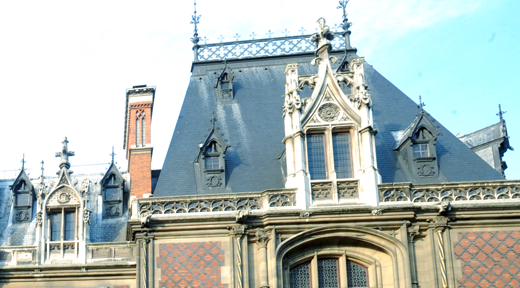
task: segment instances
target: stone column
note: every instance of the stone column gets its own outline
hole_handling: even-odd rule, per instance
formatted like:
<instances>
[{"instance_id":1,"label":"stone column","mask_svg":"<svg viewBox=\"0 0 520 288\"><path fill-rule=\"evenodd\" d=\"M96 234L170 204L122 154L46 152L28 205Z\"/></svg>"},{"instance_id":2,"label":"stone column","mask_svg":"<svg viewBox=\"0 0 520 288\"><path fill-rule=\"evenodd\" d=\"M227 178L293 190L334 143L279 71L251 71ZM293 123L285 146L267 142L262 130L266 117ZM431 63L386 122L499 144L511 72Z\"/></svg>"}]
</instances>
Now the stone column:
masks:
<instances>
[{"instance_id":1,"label":"stone column","mask_svg":"<svg viewBox=\"0 0 520 288\"><path fill-rule=\"evenodd\" d=\"M440 283L442 288L448 288L448 278L447 274L446 261L444 239L443 234L444 230L448 227L448 223L451 219L441 215L440 215L433 219L427 220L433 224L431 225L434 229L436 241L436 248L438 255L438 262L440 274Z\"/></svg>"},{"instance_id":2,"label":"stone column","mask_svg":"<svg viewBox=\"0 0 520 288\"><path fill-rule=\"evenodd\" d=\"M267 243L269 242L271 235L270 231L263 229L258 229L256 232L256 236L255 240L259 246L258 251L259 249L259 260L257 263L259 272L260 288L265 288L269 287L268 282L268 275L267 271L268 266L267 259Z\"/></svg>"},{"instance_id":3,"label":"stone column","mask_svg":"<svg viewBox=\"0 0 520 288\"><path fill-rule=\"evenodd\" d=\"M417 236L421 235L420 229L419 225L415 225L413 226L409 226L407 230L408 230L408 243L411 272L411 277L412 287L414 288L418 288L417 270L416 263L416 259L414 242L414 238Z\"/></svg>"},{"instance_id":4,"label":"stone column","mask_svg":"<svg viewBox=\"0 0 520 288\"><path fill-rule=\"evenodd\" d=\"M136 269L136 288L142 288L153 287L153 251L153 247L149 248L151 245L148 244L152 241L154 237L153 236L149 236L147 232L145 232L142 234L136 235L137 250Z\"/></svg>"},{"instance_id":5,"label":"stone column","mask_svg":"<svg viewBox=\"0 0 520 288\"><path fill-rule=\"evenodd\" d=\"M235 250L235 257L236 261L234 265L236 272L236 281L237 285L234 287L243 288L244 286L244 281L246 280L244 277L243 252L242 237L245 233L247 226L245 225L236 225L228 227L230 231L229 235L231 236L231 240L234 242Z\"/></svg>"}]
</instances>

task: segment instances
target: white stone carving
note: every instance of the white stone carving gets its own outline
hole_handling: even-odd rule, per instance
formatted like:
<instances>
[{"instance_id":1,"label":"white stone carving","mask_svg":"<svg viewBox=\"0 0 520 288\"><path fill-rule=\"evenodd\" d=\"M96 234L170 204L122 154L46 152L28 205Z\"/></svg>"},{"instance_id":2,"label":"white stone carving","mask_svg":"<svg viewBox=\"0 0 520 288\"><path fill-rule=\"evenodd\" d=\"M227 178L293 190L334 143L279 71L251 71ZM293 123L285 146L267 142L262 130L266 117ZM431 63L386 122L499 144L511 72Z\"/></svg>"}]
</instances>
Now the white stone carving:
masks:
<instances>
[{"instance_id":1,"label":"white stone carving","mask_svg":"<svg viewBox=\"0 0 520 288\"><path fill-rule=\"evenodd\" d=\"M324 103L318 110L318 114L321 119L327 122L331 122L335 121L338 117L340 113L340 109L336 104L330 103Z\"/></svg>"},{"instance_id":2,"label":"white stone carving","mask_svg":"<svg viewBox=\"0 0 520 288\"><path fill-rule=\"evenodd\" d=\"M70 187L64 186L55 191L50 197L51 197L48 203L48 205L62 205L69 204L77 205L81 204L75 192Z\"/></svg>"}]
</instances>

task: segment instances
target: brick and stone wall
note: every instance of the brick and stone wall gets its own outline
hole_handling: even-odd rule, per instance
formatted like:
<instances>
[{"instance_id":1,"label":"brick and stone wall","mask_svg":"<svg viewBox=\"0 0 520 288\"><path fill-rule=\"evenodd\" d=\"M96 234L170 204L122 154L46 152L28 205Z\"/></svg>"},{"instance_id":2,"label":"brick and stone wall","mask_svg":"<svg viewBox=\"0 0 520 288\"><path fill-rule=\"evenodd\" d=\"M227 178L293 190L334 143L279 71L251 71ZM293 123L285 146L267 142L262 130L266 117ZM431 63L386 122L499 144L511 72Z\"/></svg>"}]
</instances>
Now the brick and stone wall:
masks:
<instances>
[{"instance_id":1,"label":"brick and stone wall","mask_svg":"<svg viewBox=\"0 0 520 288\"><path fill-rule=\"evenodd\" d=\"M156 264L160 271L160 278L158 281L158 287L165 287L169 288L174 287L228 287L228 284L223 284L221 275L222 269L225 265L225 252L221 241L212 241L208 242L167 243L159 244L159 253Z\"/></svg>"},{"instance_id":2,"label":"brick and stone wall","mask_svg":"<svg viewBox=\"0 0 520 288\"><path fill-rule=\"evenodd\" d=\"M520 287L520 231L484 231L478 232L471 231L467 232L457 232L458 240L453 247L454 259L460 261L461 278L456 279L459 288L474 287Z\"/></svg>"}]
</instances>

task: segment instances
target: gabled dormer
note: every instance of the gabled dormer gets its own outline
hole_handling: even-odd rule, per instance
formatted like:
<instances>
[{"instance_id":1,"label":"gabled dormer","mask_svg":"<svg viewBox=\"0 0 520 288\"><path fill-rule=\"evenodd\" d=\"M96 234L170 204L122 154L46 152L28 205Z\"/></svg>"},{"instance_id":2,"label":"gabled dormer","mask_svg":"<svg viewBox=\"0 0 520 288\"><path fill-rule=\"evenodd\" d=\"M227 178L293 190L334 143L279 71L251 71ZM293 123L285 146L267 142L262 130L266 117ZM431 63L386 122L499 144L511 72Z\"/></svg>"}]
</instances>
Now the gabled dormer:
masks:
<instances>
[{"instance_id":1,"label":"gabled dormer","mask_svg":"<svg viewBox=\"0 0 520 288\"><path fill-rule=\"evenodd\" d=\"M215 125L217 120L213 114L212 121L212 129L204 142L199 145L199 152L197 157L194 162L194 167L196 176L197 188L199 193L211 193L222 192L226 190L226 169L225 154L228 147L230 147L222 137Z\"/></svg>"},{"instance_id":2,"label":"gabled dormer","mask_svg":"<svg viewBox=\"0 0 520 288\"><path fill-rule=\"evenodd\" d=\"M394 150L398 152L399 161L410 181L416 183L428 183L440 181L444 181L445 177L439 169L436 145L436 141L439 135L442 135L429 118L422 108L422 102L419 106L420 112L411 124L404 130L396 132L397 142Z\"/></svg>"},{"instance_id":3,"label":"gabled dormer","mask_svg":"<svg viewBox=\"0 0 520 288\"><path fill-rule=\"evenodd\" d=\"M350 56L344 58L343 65L348 65L348 69L332 69L331 65L337 61L336 57L328 55L332 46L329 41L335 37L321 17L318 22L318 31L310 40L317 42L316 58L310 63L318 67L318 73L314 75L298 76L298 64L292 63L286 66L286 89L284 111L286 155L287 159L287 188L306 187L296 202L317 205L339 203L364 203L377 205L377 184L381 181L377 168L374 140L375 132L372 126L372 113L370 96L364 75L364 59L355 55L355 50L346 51ZM300 99L299 93L305 84L313 90L310 98ZM347 85L351 89L342 89L341 85ZM346 95L344 90L352 93Z\"/></svg>"},{"instance_id":4,"label":"gabled dormer","mask_svg":"<svg viewBox=\"0 0 520 288\"><path fill-rule=\"evenodd\" d=\"M215 80L214 88L216 97L218 102L221 103L230 102L234 100L234 92L233 85L234 75L230 68L226 65Z\"/></svg>"},{"instance_id":5,"label":"gabled dormer","mask_svg":"<svg viewBox=\"0 0 520 288\"><path fill-rule=\"evenodd\" d=\"M11 188L13 195L13 224L31 222L33 213L33 205L35 197L34 193L34 189L33 185L24 168L24 165L22 165L22 169L12 185L11 184ZM24 160L21 161L24 163Z\"/></svg>"},{"instance_id":6,"label":"gabled dormer","mask_svg":"<svg viewBox=\"0 0 520 288\"><path fill-rule=\"evenodd\" d=\"M123 215L126 208L125 201L127 195L125 195L124 190L125 179L124 178L115 164L114 159L114 153L112 150L112 162L104 176L99 183L102 185L103 217L104 218L115 218L120 217Z\"/></svg>"}]
</instances>

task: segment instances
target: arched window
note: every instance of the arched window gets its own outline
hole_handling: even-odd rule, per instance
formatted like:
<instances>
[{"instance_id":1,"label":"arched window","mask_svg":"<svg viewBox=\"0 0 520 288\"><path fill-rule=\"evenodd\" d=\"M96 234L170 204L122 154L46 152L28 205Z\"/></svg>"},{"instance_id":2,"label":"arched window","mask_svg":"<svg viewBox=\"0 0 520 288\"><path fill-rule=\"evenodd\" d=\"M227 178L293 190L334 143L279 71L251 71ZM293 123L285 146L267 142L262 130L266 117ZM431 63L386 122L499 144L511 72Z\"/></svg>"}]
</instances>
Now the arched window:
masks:
<instances>
[{"instance_id":1,"label":"arched window","mask_svg":"<svg viewBox=\"0 0 520 288\"><path fill-rule=\"evenodd\" d=\"M341 261L342 258L323 257L317 257L309 261L292 266L289 272L290 284L290 288L335 288L344 287L345 285L340 283L342 278L347 281L347 287L369 287L368 269L365 267L355 262L348 260L344 262ZM346 275L341 275L341 271L345 271Z\"/></svg>"},{"instance_id":2,"label":"arched window","mask_svg":"<svg viewBox=\"0 0 520 288\"><path fill-rule=\"evenodd\" d=\"M27 187L26 183L22 180L17 186L15 190L16 199L15 204L17 206L30 206L30 194Z\"/></svg>"}]
</instances>

